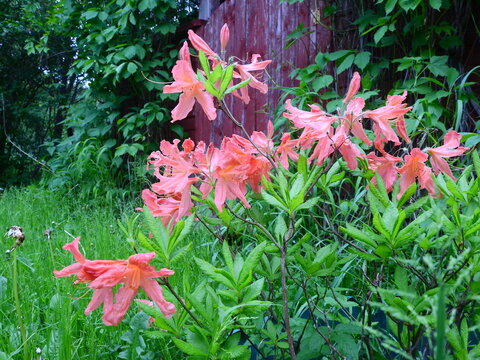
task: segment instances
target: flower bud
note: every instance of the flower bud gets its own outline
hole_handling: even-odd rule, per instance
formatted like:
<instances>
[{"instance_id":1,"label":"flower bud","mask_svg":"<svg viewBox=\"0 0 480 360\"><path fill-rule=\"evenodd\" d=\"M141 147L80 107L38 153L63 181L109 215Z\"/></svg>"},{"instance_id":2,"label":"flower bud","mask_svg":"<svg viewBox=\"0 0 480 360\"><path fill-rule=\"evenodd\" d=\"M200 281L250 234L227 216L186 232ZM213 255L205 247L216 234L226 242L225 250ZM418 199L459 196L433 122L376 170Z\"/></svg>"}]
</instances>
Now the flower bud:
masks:
<instances>
[{"instance_id":1,"label":"flower bud","mask_svg":"<svg viewBox=\"0 0 480 360\"><path fill-rule=\"evenodd\" d=\"M226 23L222 26L220 33L221 51L224 52L226 48L227 44L229 40L229 29Z\"/></svg>"},{"instance_id":2,"label":"flower bud","mask_svg":"<svg viewBox=\"0 0 480 360\"><path fill-rule=\"evenodd\" d=\"M355 72L351 81L349 85L349 88L345 97L342 103L346 103L352 98L356 95L360 88L361 82L361 78L357 71Z\"/></svg>"}]
</instances>

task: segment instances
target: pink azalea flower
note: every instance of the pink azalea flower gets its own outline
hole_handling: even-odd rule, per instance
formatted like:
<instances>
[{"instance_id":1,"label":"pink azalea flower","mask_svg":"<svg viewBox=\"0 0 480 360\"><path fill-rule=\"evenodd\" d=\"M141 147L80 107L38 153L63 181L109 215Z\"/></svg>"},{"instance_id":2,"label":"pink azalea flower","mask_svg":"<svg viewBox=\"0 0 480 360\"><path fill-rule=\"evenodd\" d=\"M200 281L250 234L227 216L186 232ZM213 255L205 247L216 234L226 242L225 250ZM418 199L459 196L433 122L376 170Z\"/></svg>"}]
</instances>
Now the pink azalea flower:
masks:
<instances>
[{"instance_id":1,"label":"pink azalea flower","mask_svg":"<svg viewBox=\"0 0 480 360\"><path fill-rule=\"evenodd\" d=\"M372 142L366 135L361 121L363 117L363 109L365 105L364 99L358 97L351 100L348 104L344 115L345 119L342 125L347 127L348 129L347 133L351 132L354 136L362 140L366 145L371 146Z\"/></svg>"},{"instance_id":2,"label":"pink azalea flower","mask_svg":"<svg viewBox=\"0 0 480 360\"><path fill-rule=\"evenodd\" d=\"M352 170L356 168L358 164L357 159L359 157L363 159L364 155L360 150L353 142L351 142L348 136L348 130L342 125L337 128L333 136L329 136L325 135L320 137L316 146L309 159L309 161L316 159L317 165L321 165L327 157L331 155L336 150L338 150L347 163L347 166Z\"/></svg>"},{"instance_id":3,"label":"pink azalea flower","mask_svg":"<svg viewBox=\"0 0 480 360\"><path fill-rule=\"evenodd\" d=\"M236 65L236 72L234 72L234 78L240 78L241 81L246 81L244 80L250 79L248 86L256 89L265 94L268 90L268 86L264 83L260 82L256 77L251 74L251 72L256 71L263 71L271 62L271 60L261 61L257 61L261 56L258 54L253 54L251 63L243 65ZM246 85L240 89L240 97L245 104L247 104L250 102L250 98L248 94L248 89Z\"/></svg>"},{"instance_id":4,"label":"pink azalea flower","mask_svg":"<svg viewBox=\"0 0 480 360\"><path fill-rule=\"evenodd\" d=\"M292 141L290 133L284 133L281 138L281 142L276 148L276 159L285 169L289 169L289 164L288 160L289 158L296 162L299 160L299 154L293 149L296 149L298 145L298 140L294 139Z\"/></svg>"},{"instance_id":5,"label":"pink azalea flower","mask_svg":"<svg viewBox=\"0 0 480 360\"><path fill-rule=\"evenodd\" d=\"M301 110L291 105L291 99L286 100L285 108L288 112L283 113L283 116L288 119L291 120L295 127L300 128L298 129L304 128L317 133L321 135L325 135L331 130L331 126L337 119L337 117L327 114L322 111L316 106L310 104L311 111L307 111Z\"/></svg>"},{"instance_id":6,"label":"pink azalea flower","mask_svg":"<svg viewBox=\"0 0 480 360\"><path fill-rule=\"evenodd\" d=\"M418 148L413 148L411 154L405 156L405 163L398 171L400 174L400 191L396 198L400 199L404 192L418 179L421 189L426 189L433 198L437 196L432 176L432 169L425 165L428 158L428 155L424 153Z\"/></svg>"},{"instance_id":7,"label":"pink azalea flower","mask_svg":"<svg viewBox=\"0 0 480 360\"><path fill-rule=\"evenodd\" d=\"M385 152L382 153L383 157L376 156L374 152L370 152L366 157L368 160L368 167L372 170L380 175L384 182L387 191L391 191L395 182L396 182L398 173L398 169L395 164L402 161L402 159L398 157L395 157ZM376 179L374 176L371 181L376 186Z\"/></svg>"},{"instance_id":8,"label":"pink azalea flower","mask_svg":"<svg viewBox=\"0 0 480 360\"><path fill-rule=\"evenodd\" d=\"M160 217L163 224L166 226L171 222L174 224L179 221L181 217L185 216L190 214L190 210L193 206L191 199L190 189L188 189L188 193L181 193L163 194L163 196L159 196L155 193L145 188L142 192L142 199L154 217Z\"/></svg>"},{"instance_id":9,"label":"pink azalea flower","mask_svg":"<svg viewBox=\"0 0 480 360\"><path fill-rule=\"evenodd\" d=\"M402 137L408 142L411 142L405 130L404 115L413 107L408 107L402 102L406 99L407 93L406 90L402 95L388 96L386 106L373 110L365 112L365 117L372 119L374 122L374 131L377 138L383 137L388 141L393 141L396 145L400 144L399 138L391 127L391 123L397 123L397 130Z\"/></svg>"},{"instance_id":10,"label":"pink azalea flower","mask_svg":"<svg viewBox=\"0 0 480 360\"><path fill-rule=\"evenodd\" d=\"M443 159L461 155L470 148L458 146L460 145L461 135L453 130L448 132L445 136L444 141L444 145L439 147L426 149L426 152L430 154L430 162L432 166L434 172L437 176L441 172L447 175L455 181L456 180L452 173L448 163Z\"/></svg>"},{"instance_id":11,"label":"pink azalea flower","mask_svg":"<svg viewBox=\"0 0 480 360\"><path fill-rule=\"evenodd\" d=\"M357 158L363 158L364 154L360 150L350 139L348 136L348 131L345 126L341 125L336 129L335 134L332 138L331 143L332 148L338 150L347 163L347 166L352 170L356 169L358 165Z\"/></svg>"},{"instance_id":12,"label":"pink azalea flower","mask_svg":"<svg viewBox=\"0 0 480 360\"><path fill-rule=\"evenodd\" d=\"M207 155L208 169L205 173L206 179L199 188L205 198L214 187L215 191L215 203L218 209L221 211L226 200L230 200L237 199L241 200L246 207L251 207L245 197L247 190L247 184L250 185L253 191L258 192L261 188L260 184L262 176L268 177L268 173L272 167L268 160L262 155L259 155L257 149L245 138L235 135L230 138L224 138L220 149L212 149ZM258 133L256 137L260 145L264 144L268 148L270 145L268 138L263 134Z\"/></svg>"},{"instance_id":13,"label":"pink azalea flower","mask_svg":"<svg viewBox=\"0 0 480 360\"><path fill-rule=\"evenodd\" d=\"M199 171L194 165L192 154L192 150L195 144L190 139L184 140L183 145L184 151L179 151L178 146L179 141L177 138L172 144L162 139L159 152L153 152L149 157L149 163L155 167L154 174L160 181L152 186L153 190L158 193L181 193L185 192L185 188L189 189L192 183L196 181L195 175Z\"/></svg>"},{"instance_id":14,"label":"pink azalea flower","mask_svg":"<svg viewBox=\"0 0 480 360\"><path fill-rule=\"evenodd\" d=\"M79 281L88 282L88 287L94 289L94 293L90 302L85 311L86 315L103 304L104 308L103 323L108 326L117 325L122 321L132 301L141 287L150 298L151 298L167 318L172 316L176 311L175 306L164 299L161 286L153 278L171 276L174 272L168 269L155 270L154 266L147 264L155 257L155 253L138 254L131 256L126 260L112 261L102 260L92 261L85 259L78 249L79 238L63 247L73 253L77 262L59 271L54 272L56 277L76 275ZM113 299L113 287L119 284L123 284L115 295L115 303Z\"/></svg>"},{"instance_id":15,"label":"pink azalea flower","mask_svg":"<svg viewBox=\"0 0 480 360\"><path fill-rule=\"evenodd\" d=\"M216 119L216 110L214 105L212 96L206 92L204 84L196 79L195 74L189 61L189 54L188 56L188 60L178 60L172 70L174 81L171 85L164 86L163 93L182 93L179 98L179 102L176 107L172 110L172 122L183 119L188 115L193 108L195 100L199 103L210 121ZM181 51L181 56L186 58L186 54L185 51Z\"/></svg>"},{"instance_id":16,"label":"pink azalea flower","mask_svg":"<svg viewBox=\"0 0 480 360\"><path fill-rule=\"evenodd\" d=\"M272 139L274 132L273 122L269 121L267 125L267 136L262 132L254 131L251 136L253 143L262 151L267 154L271 154L274 148L274 143ZM244 139L252 149L252 152L256 152L256 149L251 145L247 139Z\"/></svg>"}]
</instances>

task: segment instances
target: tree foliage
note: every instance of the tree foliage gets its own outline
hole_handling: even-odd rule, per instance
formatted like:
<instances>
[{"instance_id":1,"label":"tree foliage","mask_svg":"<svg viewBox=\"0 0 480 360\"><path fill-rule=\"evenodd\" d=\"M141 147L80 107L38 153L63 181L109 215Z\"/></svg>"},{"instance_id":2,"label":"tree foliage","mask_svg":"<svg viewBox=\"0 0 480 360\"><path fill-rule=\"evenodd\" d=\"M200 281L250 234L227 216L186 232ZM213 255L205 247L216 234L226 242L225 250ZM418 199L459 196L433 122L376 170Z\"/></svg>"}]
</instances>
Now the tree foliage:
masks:
<instances>
[{"instance_id":1,"label":"tree foliage","mask_svg":"<svg viewBox=\"0 0 480 360\"><path fill-rule=\"evenodd\" d=\"M133 157L141 152L151 150L153 144L170 133L168 103L175 95L164 95L159 91L163 86L154 82L170 81L170 76L164 69L172 67L178 54L177 45L180 41L178 27L195 17L197 6L196 0L177 1L127 0L78 2L66 0L58 2L24 1L9 2L2 20L9 26L2 26L9 52L1 56L2 76L9 76L10 81L2 81L2 91L6 99L7 134L10 130L8 124L19 123L28 130L22 133L20 126L15 126L17 132L8 134L22 145L29 144L24 150L38 157L48 159L48 167L52 170L44 179L49 186L56 187L84 183L86 189L100 189L106 185L125 185ZM1 148L2 162L13 168L11 151ZM12 68L12 64L19 64L22 68ZM18 63L22 57L26 61ZM15 76L7 75L13 71Z\"/></svg>"}]
</instances>

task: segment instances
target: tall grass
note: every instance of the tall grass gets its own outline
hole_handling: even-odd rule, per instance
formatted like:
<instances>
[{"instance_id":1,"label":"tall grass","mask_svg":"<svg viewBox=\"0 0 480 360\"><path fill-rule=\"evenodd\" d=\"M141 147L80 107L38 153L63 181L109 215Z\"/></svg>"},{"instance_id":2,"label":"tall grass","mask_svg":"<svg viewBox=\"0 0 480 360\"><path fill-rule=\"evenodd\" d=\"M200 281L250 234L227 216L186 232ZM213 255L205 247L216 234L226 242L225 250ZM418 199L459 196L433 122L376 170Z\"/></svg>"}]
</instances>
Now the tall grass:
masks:
<instances>
[{"instance_id":1,"label":"tall grass","mask_svg":"<svg viewBox=\"0 0 480 360\"><path fill-rule=\"evenodd\" d=\"M52 272L72 263L72 254L62 250L62 246L73 239L66 233L81 237L87 259L118 259L128 257L132 252L117 224L117 219L133 213L134 204L125 204L121 206L103 201L92 202L87 204L79 202L74 195L57 195L34 188L18 190L9 190L0 194L0 359L60 359L117 359L120 347L124 343L120 338L129 327L124 322L115 328L105 327L101 321L101 311L95 311L91 316L85 316L83 312L92 294L79 285L74 285L67 279L55 279ZM25 234L25 242L13 252L18 260L17 275L17 283L19 291L20 309L26 329L26 344L22 340L18 315L15 304L13 287L14 257L5 253L14 242L2 236L13 225L21 226ZM53 229L50 240L43 234L46 229ZM41 350L41 354L36 353L37 348ZM29 353L24 354L26 346Z\"/></svg>"}]
</instances>

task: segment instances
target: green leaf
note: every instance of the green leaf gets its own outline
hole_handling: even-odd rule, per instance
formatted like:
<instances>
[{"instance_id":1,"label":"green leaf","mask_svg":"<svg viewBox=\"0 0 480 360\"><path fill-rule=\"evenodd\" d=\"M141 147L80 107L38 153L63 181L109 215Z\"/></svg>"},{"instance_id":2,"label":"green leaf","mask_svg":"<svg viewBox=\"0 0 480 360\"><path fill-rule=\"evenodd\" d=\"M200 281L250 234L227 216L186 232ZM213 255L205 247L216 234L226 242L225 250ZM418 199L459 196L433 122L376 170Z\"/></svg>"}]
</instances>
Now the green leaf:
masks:
<instances>
[{"instance_id":1,"label":"green leaf","mask_svg":"<svg viewBox=\"0 0 480 360\"><path fill-rule=\"evenodd\" d=\"M448 58L447 54L443 56L432 56L429 63L426 67L436 76L447 76L449 71L449 67L447 64Z\"/></svg>"},{"instance_id":2,"label":"green leaf","mask_svg":"<svg viewBox=\"0 0 480 360\"><path fill-rule=\"evenodd\" d=\"M247 287L243 289L244 294L242 298L242 302L248 302L255 299L260 296L260 294L263 289L264 284L265 280L266 279L262 278L254 282Z\"/></svg>"},{"instance_id":3,"label":"green leaf","mask_svg":"<svg viewBox=\"0 0 480 360\"><path fill-rule=\"evenodd\" d=\"M355 60L354 61L355 65L359 67L360 70L362 70L367 66L370 61L371 53L369 52L360 52L355 56Z\"/></svg>"},{"instance_id":4,"label":"green leaf","mask_svg":"<svg viewBox=\"0 0 480 360\"><path fill-rule=\"evenodd\" d=\"M223 72L222 76L222 80L220 86L220 94L223 94L232 80L233 76L234 67L233 65L229 65Z\"/></svg>"},{"instance_id":5,"label":"green leaf","mask_svg":"<svg viewBox=\"0 0 480 360\"><path fill-rule=\"evenodd\" d=\"M156 1L154 0L143 0L139 2L138 8L140 12L144 12L145 10L150 9L150 10L154 9L156 5Z\"/></svg>"},{"instance_id":6,"label":"green leaf","mask_svg":"<svg viewBox=\"0 0 480 360\"><path fill-rule=\"evenodd\" d=\"M334 253L338 247L338 243L333 243L335 244L330 244L326 246L325 246L318 250L316 255L313 261L315 263L319 263L319 264L323 263L326 259L328 257Z\"/></svg>"},{"instance_id":7,"label":"green leaf","mask_svg":"<svg viewBox=\"0 0 480 360\"><path fill-rule=\"evenodd\" d=\"M175 231L179 226L179 224L184 224L181 228L179 233L172 231L172 235L169 240L168 244L168 248L169 252L170 252L174 251L177 246L182 243L182 241L187 237L185 236L189 235L193 226L194 220L194 215L190 215L184 222L183 220L178 222L174 228Z\"/></svg>"},{"instance_id":8,"label":"green leaf","mask_svg":"<svg viewBox=\"0 0 480 360\"><path fill-rule=\"evenodd\" d=\"M169 235L162 222L155 218L147 207L144 207L144 211L143 211L147 225L149 230L153 236L153 240L156 241L157 246L162 250L160 251L156 251L158 255L163 256L164 260L168 260L168 255L167 250Z\"/></svg>"},{"instance_id":9,"label":"green leaf","mask_svg":"<svg viewBox=\"0 0 480 360\"><path fill-rule=\"evenodd\" d=\"M429 3L431 7L432 8L436 10L440 10L440 9L442 5L442 0L429 0Z\"/></svg>"},{"instance_id":10,"label":"green leaf","mask_svg":"<svg viewBox=\"0 0 480 360\"><path fill-rule=\"evenodd\" d=\"M312 87L315 92L317 92L321 89L328 87L333 81L333 77L330 75L322 75L322 76L315 78L315 79L312 83Z\"/></svg>"},{"instance_id":11,"label":"green leaf","mask_svg":"<svg viewBox=\"0 0 480 360\"><path fill-rule=\"evenodd\" d=\"M290 199L292 199L299 195L304 185L304 179L302 174L299 174L296 178L292 185L290 189L289 194Z\"/></svg>"},{"instance_id":12,"label":"green leaf","mask_svg":"<svg viewBox=\"0 0 480 360\"><path fill-rule=\"evenodd\" d=\"M133 58L136 54L136 50L135 46L129 46L123 50L123 55L128 59L129 59Z\"/></svg>"},{"instance_id":13,"label":"green leaf","mask_svg":"<svg viewBox=\"0 0 480 360\"><path fill-rule=\"evenodd\" d=\"M324 55L329 61L333 61L341 58L345 56L350 53L351 53L351 50L338 50L338 51L331 53L325 53Z\"/></svg>"},{"instance_id":14,"label":"green leaf","mask_svg":"<svg viewBox=\"0 0 480 360\"><path fill-rule=\"evenodd\" d=\"M203 69L208 79L210 75L210 66L207 58L203 51L199 50L198 55L199 61Z\"/></svg>"},{"instance_id":15,"label":"green leaf","mask_svg":"<svg viewBox=\"0 0 480 360\"><path fill-rule=\"evenodd\" d=\"M293 209L297 211L306 209L307 210L311 209L311 208L317 204L320 199L320 197L315 197L308 200L299 206L295 209Z\"/></svg>"},{"instance_id":16,"label":"green leaf","mask_svg":"<svg viewBox=\"0 0 480 360\"><path fill-rule=\"evenodd\" d=\"M204 274L205 274L214 280L224 285L229 288L235 289L236 285L234 279L227 273L229 275L226 275L226 272L214 267L214 266L204 260L195 257L194 259Z\"/></svg>"},{"instance_id":17,"label":"green leaf","mask_svg":"<svg viewBox=\"0 0 480 360\"><path fill-rule=\"evenodd\" d=\"M210 75L209 79L212 84L215 84L220 78L222 74L222 69L223 71L221 64L218 64L214 69Z\"/></svg>"},{"instance_id":18,"label":"green leaf","mask_svg":"<svg viewBox=\"0 0 480 360\"><path fill-rule=\"evenodd\" d=\"M138 240L141 246L150 251L161 253L162 251L155 242L152 241L151 242L149 238L142 233L139 233L138 236Z\"/></svg>"},{"instance_id":19,"label":"green leaf","mask_svg":"<svg viewBox=\"0 0 480 360\"><path fill-rule=\"evenodd\" d=\"M454 85L459 76L459 73L456 68L450 67L447 74L447 82L449 87L452 88Z\"/></svg>"},{"instance_id":20,"label":"green leaf","mask_svg":"<svg viewBox=\"0 0 480 360\"><path fill-rule=\"evenodd\" d=\"M387 0L386 4L385 5L385 11L386 15L387 15L392 12L398 0Z\"/></svg>"},{"instance_id":21,"label":"green leaf","mask_svg":"<svg viewBox=\"0 0 480 360\"><path fill-rule=\"evenodd\" d=\"M229 247L227 241L224 241L222 247L222 254L227 267L232 274L234 274L234 268L232 255Z\"/></svg>"},{"instance_id":22,"label":"green leaf","mask_svg":"<svg viewBox=\"0 0 480 360\"><path fill-rule=\"evenodd\" d=\"M127 70L130 74L134 74L137 71L138 67L135 63L131 62L129 64L128 62Z\"/></svg>"},{"instance_id":23,"label":"green leaf","mask_svg":"<svg viewBox=\"0 0 480 360\"><path fill-rule=\"evenodd\" d=\"M207 79L204 83L205 87L206 90L211 94L216 97L220 96L218 91L212 83L208 80Z\"/></svg>"},{"instance_id":24,"label":"green leaf","mask_svg":"<svg viewBox=\"0 0 480 360\"><path fill-rule=\"evenodd\" d=\"M390 204L385 210L382 217L383 224L384 224L388 232L391 234L393 233L393 229L397 221L397 219L399 215L397 207L392 204Z\"/></svg>"},{"instance_id":25,"label":"green leaf","mask_svg":"<svg viewBox=\"0 0 480 360\"><path fill-rule=\"evenodd\" d=\"M409 186L407 190L402 195L399 201L398 202L398 206L400 207L402 206L416 193L417 187L416 183L414 182L413 184Z\"/></svg>"},{"instance_id":26,"label":"green leaf","mask_svg":"<svg viewBox=\"0 0 480 360\"><path fill-rule=\"evenodd\" d=\"M225 91L225 94L228 94L245 86L247 86L251 79L252 78L247 78L247 79L229 88Z\"/></svg>"},{"instance_id":27,"label":"green leaf","mask_svg":"<svg viewBox=\"0 0 480 360\"><path fill-rule=\"evenodd\" d=\"M445 297L446 299L445 290L445 285L442 284L439 291L437 295L437 302L438 306L437 306L436 329L436 354L435 358L439 360L445 360L445 340L446 330L445 332L446 326L446 308Z\"/></svg>"},{"instance_id":28,"label":"green leaf","mask_svg":"<svg viewBox=\"0 0 480 360\"><path fill-rule=\"evenodd\" d=\"M381 27L375 32L374 37L375 44L378 44L382 38L383 38L386 33L388 29L388 26L385 25Z\"/></svg>"},{"instance_id":29,"label":"green leaf","mask_svg":"<svg viewBox=\"0 0 480 360\"><path fill-rule=\"evenodd\" d=\"M480 179L480 157L478 151L473 151L472 154L472 158L474 165L475 171L478 179L479 177Z\"/></svg>"},{"instance_id":30,"label":"green leaf","mask_svg":"<svg viewBox=\"0 0 480 360\"><path fill-rule=\"evenodd\" d=\"M346 227L341 227L339 228L340 230L356 240L357 240L369 246L369 247L376 248L377 246L376 242L368 235L349 224L346 224Z\"/></svg>"},{"instance_id":31,"label":"green leaf","mask_svg":"<svg viewBox=\"0 0 480 360\"><path fill-rule=\"evenodd\" d=\"M100 13L98 11L94 10L90 10L88 11L84 13L83 12L83 17L84 16L86 20L89 20L93 18L98 17L96 16Z\"/></svg>"},{"instance_id":32,"label":"green leaf","mask_svg":"<svg viewBox=\"0 0 480 360\"><path fill-rule=\"evenodd\" d=\"M248 256L245 261L242 269L239 275L238 283L241 284L250 277L253 270L258 264L264 252L264 250L267 244L266 242L262 242L262 243L258 245L252 250Z\"/></svg>"},{"instance_id":33,"label":"green leaf","mask_svg":"<svg viewBox=\"0 0 480 360\"><path fill-rule=\"evenodd\" d=\"M176 338L171 339L179 349L185 353L192 356L203 356L207 357L209 355L202 350L188 343Z\"/></svg>"},{"instance_id":34,"label":"green leaf","mask_svg":"<svg viewBox=\"0 0 480 360\"><path fill-rule=\"evenodd\" d=\"M284 204L283 204L273 196L269 194L264 190L261 192L263 199L269 204L274 207L281 209L287 212L288 212L288 210Z\"/></svg>"},{"instance_id":35,"label":"green leaf","mask_svg":"<svg viewBox=\"0 0 480 360\"><path fill-rule=\"evenodd\" d=\"M400 6L407 12L410 10L414 10L425 0L400 0L399 3Z\"/></svg>"},{"instance_id":36,"label":"green leaf","mask_svg":"<svg viewBox=\"0 0 480 360\"><path fill-rule=\"evenodd\" d=\"M344 59L341 62L338 66L337 69L337 74L339 74L351 67L355 58L355 54L351 54Z\"/></svg>"},{"instance_id":37,"label":"green leaf","mask_svg":"<svg viewBox=\"0 0 480 360\"><path fill-rule=\"evenodd\" d=\"M277 216L275 223L274 233L277 238L278 239L282 239L285 234L287 233L288 229L285 221L283 216L282 215L278 215L280 216Z\"/></svg>"}]
</instances>

